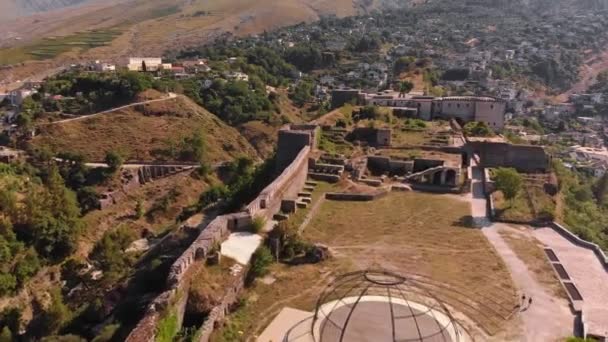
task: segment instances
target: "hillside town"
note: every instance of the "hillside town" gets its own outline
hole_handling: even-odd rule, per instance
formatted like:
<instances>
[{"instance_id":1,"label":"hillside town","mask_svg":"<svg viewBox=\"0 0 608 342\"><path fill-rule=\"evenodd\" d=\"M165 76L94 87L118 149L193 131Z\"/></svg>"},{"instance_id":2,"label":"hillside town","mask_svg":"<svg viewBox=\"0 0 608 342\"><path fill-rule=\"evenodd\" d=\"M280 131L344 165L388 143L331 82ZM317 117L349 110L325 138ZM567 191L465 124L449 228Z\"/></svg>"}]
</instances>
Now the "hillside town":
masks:
<instances>
[{"instance_id":1,"label":"hillside town","mask_svg":"<svg viewBox=\"0 0 608 342\"><path fill-rule=\"evenodd\" d=\"M608 111L608 12L600 7L555 6L550 12L530 13L516 4L430 1L423 4L370 11L354 16L323 16L314 21L243 36L218 35L215 40L155 54L144 52L127 57L73 61L39 81L20 81L16 88L0 89L0 341L410 341L608 341L608 130L605 125ZM209 19L211 11L191 15Z\"/></svg>"}]
</instances>

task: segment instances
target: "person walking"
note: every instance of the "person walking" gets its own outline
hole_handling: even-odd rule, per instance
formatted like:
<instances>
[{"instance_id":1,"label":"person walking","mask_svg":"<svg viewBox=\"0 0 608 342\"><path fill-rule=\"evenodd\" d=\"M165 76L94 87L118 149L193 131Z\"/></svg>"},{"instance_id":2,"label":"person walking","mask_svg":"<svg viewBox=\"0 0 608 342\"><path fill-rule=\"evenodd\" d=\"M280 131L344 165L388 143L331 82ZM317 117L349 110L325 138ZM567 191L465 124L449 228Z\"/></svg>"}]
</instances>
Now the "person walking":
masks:
<instances>
[{"instance_id":1,"label":"person walking","mask_svg":"<svg viewBox=\"0 0 608 342\"><path fill-rule=\"evenodd\" d=\"M532 297L530 297L528 301L528 309L531 305L533 300L532 301Z\"/></svg>"}]
</instances>

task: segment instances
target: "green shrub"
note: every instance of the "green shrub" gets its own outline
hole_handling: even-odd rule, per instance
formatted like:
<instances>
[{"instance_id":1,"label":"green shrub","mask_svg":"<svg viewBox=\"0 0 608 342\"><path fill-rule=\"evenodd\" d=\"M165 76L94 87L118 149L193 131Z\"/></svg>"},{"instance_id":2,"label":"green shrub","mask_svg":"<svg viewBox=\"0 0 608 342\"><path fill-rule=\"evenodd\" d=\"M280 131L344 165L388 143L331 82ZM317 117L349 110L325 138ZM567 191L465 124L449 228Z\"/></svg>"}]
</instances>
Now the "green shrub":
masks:
<instances>
[{"instance_id":1,"label":"green shrub","mask_svg":"<svg viewBox=\"0 0 608 342\"><path fill-rule=\"evenodd\" d=\"M37 254L34 249L29 249L26 253L23 259L19 260L16 265L14 271L19 286L23 286L24 283L31 277L37 273L40 268L40 262Z\"/></svg>"},{"instance_id":2,"label":"green shrub","mask_svg":"<svg viewBox=\"0 0 608 342\"><path fill-rule=\"evenodd\" d=\"M270 250L265 246L260 246L255 252L252 257L251 267L250 272L251 277L254 278L266 275L268 272L268 268L272 263L274 259L272 255Z\"/></svg>"},{"instance_id":3,"label":"green shrub","mask_svg":"<svg viewBox=\"0 0 608 342\"><path fill-rule=\"evenodd\" d=\"M39 319L39 328L36 334L40 336L51 335L58 332L71 318L71 310L63 303L63 299L60 289L56 288L51 291L51 302L41 315Z\"/></svg>"},{"instance_id":4,"label":"green shrub","mask_svg":"<svg viewBox=\"0 0 608 342\"><path fill-rule=\"evenodd\" d=\"M11 274L5 273L0 273L0 295L4 296L9 294L13 291L14 291L17 286L17 281L15 276Z\"/></svg>"},{"instance_id":5,"label":"green shrub","mask_svg":"<svg viewBox=\"0 0 608 342\"><path fill-rule=\"evenodd\" d=\"M465 135L469 136L486 137L490 137L495 135L495 134L489 126L484 122L477 122L473 121L475 122L470 122L466 124L463 128Z\"/></svg>"},{"instance_id":6,"label":"green shrub","mask_svg":"<svg viewBox=\"0 0 608 342\"><path fill-rule=\"evenodd\" d=\"M137 219L141 219L144 215L145 213L145 209L143 203L144 202L140 199L138 199L136 203L135 212L136 217Z\"/></svg>"},{"instance_id":7,"label":"green shrub","mask_svg":"<svg viewBox=\"0 0 608 342\"><path fill-rule=\"evenodd\" d=\"M178 321L176 313L172 313L160 320L157 326L156 331L156 342L173 342L174 338L179 332Z\"/></svg>"},{"instance_id":8,"label":"green shrub","mask_svg":"<svg viewBox=\"0 0 608 342\"><path fill-rule=\"evenodd\" d=\"M92 341L93 342L107 342L111 341L116 332L120 327L120 325L118 324L109 324L111 325L106 325Z\"/></svg>"},{"instance_id":9,"label":"green shrub","mask_svg":"<svg viewBox=\"0 0 608 342\"><path fill-rule=\"evenodd\" d=\"M5 326L0 333L0 342L12 342L13 340L13 338L11 330L7 327Z\"/></svg>"},{"instance_id":10,"label":"green shrub","mask_svg":"<svg viewBox=\"0 0 608 342\"><path fill-rule=\"evenodd\" d=\"M521 175L513 168L499 168L495 170L495 178L496 188L502 192L507 200L511 200L515 198L520 190L523 182Z\"/></svg>"},{"instance_id":11,"label":"green shrub","mask_svg":"<svg viewBox=\"0 0 608 342\"><path fill-rule=\"evenodd\" d=\"M259 216L255 216L252 221L251 228L252 232L257 233L261 233L264 228L266 224L266 220L263 217Z\"/></svg>"},{"instance_id":12,"label":"green shrub","mask_svg":"<svg viewBox=\"0 0 608 342\"><path fill-rule=\"evenodd\" d=\"M136 238L136 234L128 227L121 225L118 229L105 233L101 240L95 246L90 256L93 261L95 261L104 272L104 278L111 280L121 277L129 268L133 261L132 255L124 252L128 247Z\"/></svg>"},{"instance_id":13,"label":"green shrub","mask_svg":"<svg viewBox=\"0 0 608 342\"><path fill-rule=\"evenodd\" d=\"M105 159L105 163L108 165L108 169L110 173L114 173L118 171L122 166L124 162L124 158L119 154L113 151L110 151L106 153Z\"/></svg>"}]
</instances>

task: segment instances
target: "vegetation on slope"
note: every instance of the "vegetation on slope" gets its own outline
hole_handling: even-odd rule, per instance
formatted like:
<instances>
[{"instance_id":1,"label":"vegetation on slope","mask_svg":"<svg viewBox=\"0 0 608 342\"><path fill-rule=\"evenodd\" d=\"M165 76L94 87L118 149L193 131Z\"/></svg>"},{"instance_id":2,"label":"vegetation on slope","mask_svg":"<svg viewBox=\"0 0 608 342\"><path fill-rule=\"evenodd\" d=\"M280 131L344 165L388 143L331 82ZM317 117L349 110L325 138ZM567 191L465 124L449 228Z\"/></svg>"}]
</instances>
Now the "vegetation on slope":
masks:
<instances>
[{"instance_id":1,"label":"vegetation on slope","mask_svg":"<svg viewBox=\"0 0 608 342\"><path fill-rule=\"evenodd\" d=\"M553 165L554 170L558 176L560 191L563 203L563 210L561 221L574 233L586 240L596 243L605 250L608 250L608 202L605 197L608 196L608 176L604 176L596 181L583 174L574 172L566 169L560 161L556 160Z\"/></svg>"},{"instance_id":2,"label":"vegetation on slope","mask_svg":"<svg viewBox=\"0 0 608 342\"><path fill-rule=\"evenodd\" d=\"M225 161L239 156L257 157L257 153L246 140L233 128L228 126L212 114L185 97L180 97L166 101L152 103L97 116L83 120L41 127L39 135L33 139L32 144L36 147L45 146L55 153L68 152L79 154L91 161L102 161L107 151L118 151L126 160L147 161L176 161L199 162L203 159L207 162ZM199 152L192 149L199 145Z\"/></svg>"}]
</instances>

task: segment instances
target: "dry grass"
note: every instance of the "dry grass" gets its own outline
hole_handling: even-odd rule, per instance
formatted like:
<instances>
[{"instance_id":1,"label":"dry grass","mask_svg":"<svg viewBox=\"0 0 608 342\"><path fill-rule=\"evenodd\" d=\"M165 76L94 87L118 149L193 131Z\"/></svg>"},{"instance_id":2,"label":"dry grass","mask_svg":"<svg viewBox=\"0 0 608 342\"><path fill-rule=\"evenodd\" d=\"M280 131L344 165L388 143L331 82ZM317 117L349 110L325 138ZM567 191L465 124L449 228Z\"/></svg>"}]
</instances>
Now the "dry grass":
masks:
<instances>
[{"instance_id":1,"label":"dry grass","mask_svg":"<svg viewBox=\"0 0 608 342\"><path fill-rule=\"evenodd\" d=\"M530 222L534 220L535 216L524 191L520 191L513 200L509 200L505 199L501 191L495 191L492 195L496 211L496 214L499 219L510 221L526 222Z\"/></svg>"},{"instance_id":2,"label":"dry grass","mask_svg":"<svg viewBox=\"0 0 608 342\"><path fill-rule=\"evenodd\" d=\"M196 202L201 193L208 187L208 182L194 178L190 173L182 173L146 184L131 192L117 204L102 210L91 212L84 216L84 220L86 229L78 244L76 255L86 257L94 245L103 235L107 231L121 225L126 225L139 234L146 230L158 233L173 227L176 218L181 212L183 208ZM150 212L153 207L169 195L175 195L169 199L167 209L154 212L141 218L135 216L135 210L138 200L142 202L145 212Z\"/></svg>"},{"instance_id":3,"label":"dry grass","mask_svg":"<svg viewBox=\"0 0 608 342\"><path fill-rule=\"evenodd\" d=\"M501 236L509 246L526 265L537 281L555 296L566 299L568 298L545 254L543 250L543 245L536 239L528 234L522 233L517 233L511 230L499 230Z\"/></svg>"},{"instance_id":4,"label":"dry grass","mask_svg":"<svg viewBox=\"0 0 608 342\"><path fill-rule=\"evenodd\" d=\"M274 152L276 145L279 127L273 127L268 125L261 121L250 121L239 126L239 130L241 133L251 144L259 154L265 157L269 157Z\"/></svg>"},{"instance_id":5,"label":"dry grass","mask_svg":"<svg viewBox=\"0 0 608 342\"><path fill-rule=\"evenodd\" d=\"M313 265L289 266L281 264L273 264L270 270L275 282L269 285L257 280L252 287L248 288L242 298L243 305L230 315L226 326L214 331L211 341L235 341L235 335L239 336L238 340L244 341L260 334L263 330L285 306L297 308L302 310L313 311L317 297L331 280L331 278L347 271L349 267L341 260L332 260L321 264Z\"/></svg>"},{"instance_id":6,"label":"dry grass","mask_svg":"<svg viewBox=\"0 0 608 342\"><path fill-rule=\"evenodd\" d=\"M96 47L85 52L70 51L60 54L43 65L29 62L17 65L10 70L0 71L0 78L8 83L24 79L58 66L72 63L77 60L107 60L124 63L128 55L160 55L169 50L177 50L202 44L211 41L223 32L228 32L238 36L255 34L285 26L318 20L321 15L335 14L339 16L354 15L363 8L355 7L352 0L287 0L278 2L274 0L219 0L197 1L179 0L169 3L165 0L142 0L102 2L98 1L93 4L29 17L3 21L0 25L0 32L19 32L20 41L16 41L10 36L4 39L0 38L0 43L9 46L21 45L5 58L27 59L27 55L21 53L23 46L31 45L33 41L52 36L71 36L82 30L118 30L124 32L120 36L114 39L109 46ZM194 14L200 11L211 12L210 16L198 16Z\"/></svg>"},{"instance_id":7,"label":"dry grass","mask_svg":"<svg viewBox=\"0 0 608 342\"><path fill-rule=\"evenodd\" d=\"M304 235L308 240L325 243L334 250L339 260L347 260L356 269L375 267L385 268L407 275L417 275L431 286L442 299L475 322L487 333L495 334L501 331L507 317L516 303L514 286L505 265L479 230L464 227L461 223L470 215L470 207L468 203L449 196L414 193L395 193L376 201L359 203L329 201L324 203L321 209L306 229Z\"/></svg>"},{"instance_id":8,"label":"dry grass","mask_svg":"<svg viewBox=\"0 0 608 342\"><path fill-rule=\"evenodd\" d=\"M90 161L102 161L107 151L117 151L125 155L128 160L146 161L163 160L171 161L169 157L163 156L162 151L167 150L172 144L176 145L181 139L192 136L198 129L202 130L205 137L208 160L212 162L223 161L242 155L256 157L257 153L247 141L233 128L223 123L216 117L183 96L176 99L118 111L83 120L54 125L44 126L39 135L32 141L35 146L46 146L54 152L70 152L82 154Z\"/></svg>"},{"instance_id":9,"label":"dry grass","mask_svg":"<svg viewBox=\"0 0 608 342\"><path fill-rule=\"evenodd\" d=\"M419 130L413 130L407 127L405 121L400 119L394 118L392 140L391 145L397 147L401 146L422 145L427 145L439 141L439 132L449 130L449 125L442 121L437 121L425 122L427 128L422 128Z\"/></svg>"},{"instance_id":10,"label":"dry grass","mask_svg":"<svg viewBox=\"0 0 608 342\"><path fill-rule=\"evenodd\" d=\"M501 192L497 191L492 194L496 210L497 217L504 220L510 221L527 222L531 222L539 219L543 219L547 212L556 214L557 208L557 203L556 199L545 192L543 188L544 181L537 181L525 178L522 188L514 199L510 201L506 200Z\"/></svg>"}]
</instances>

